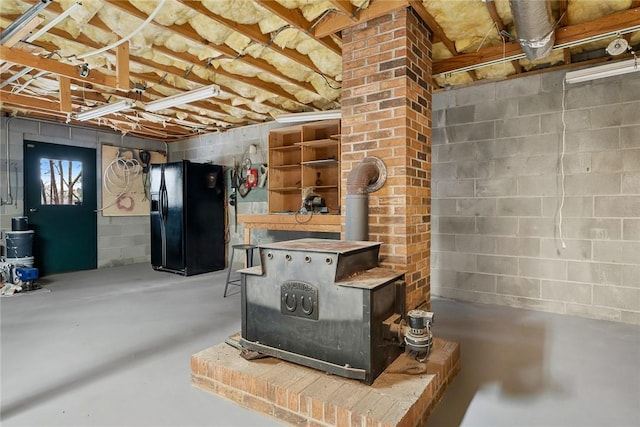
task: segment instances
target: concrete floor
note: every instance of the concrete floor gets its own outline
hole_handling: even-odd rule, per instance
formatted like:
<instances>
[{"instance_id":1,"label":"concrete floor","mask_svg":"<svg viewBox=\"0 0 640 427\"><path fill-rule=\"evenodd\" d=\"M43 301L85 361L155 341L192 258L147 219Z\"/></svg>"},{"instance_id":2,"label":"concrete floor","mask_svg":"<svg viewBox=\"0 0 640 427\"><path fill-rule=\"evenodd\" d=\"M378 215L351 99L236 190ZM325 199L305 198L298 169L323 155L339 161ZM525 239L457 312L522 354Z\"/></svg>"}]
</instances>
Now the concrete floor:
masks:
<instances>
[{"instance_id":1,"label":"concrete floor","mask_svg":"<svg viewBox=\"0 0 640 427\"><path fill-rule=\"evenodd\" d=\"M1 319L1 426L275 426L281 423L191 387L189 359L193 353L220 342L240 329L239 294L222 299L225 271L186 278L154 271L146 264L52 276L43 281L50 292L39 291L0 299ZM461 342L463 367L427 426L640 426L640 327L492 306L478 305L435 299L432 306L436 314L435 335Z\"/></svg>"}]
</instances>

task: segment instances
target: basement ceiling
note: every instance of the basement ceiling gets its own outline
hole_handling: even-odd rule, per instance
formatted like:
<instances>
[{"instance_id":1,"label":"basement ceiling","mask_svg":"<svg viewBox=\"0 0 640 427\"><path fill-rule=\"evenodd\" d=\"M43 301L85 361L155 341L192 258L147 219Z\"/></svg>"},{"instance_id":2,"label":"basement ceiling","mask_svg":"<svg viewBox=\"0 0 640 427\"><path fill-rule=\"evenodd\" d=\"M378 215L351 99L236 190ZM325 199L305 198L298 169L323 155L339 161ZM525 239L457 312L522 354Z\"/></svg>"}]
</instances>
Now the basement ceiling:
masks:
<instances>
[{"instance_id":1,"label":"basement ceiling","mask_svg":"<svg viewBox=\"0 0 640 427\"><path fill-rule=\"evenodd\" d=\"M433 31L433 90L483 81L524 76L539 72L630 57L630 52L612 58L604 49L615 39L623 38L630 46L640 45L640 0L558 0L549 2L556 27L554 48L551 55L533 62L523 57L508 0L227 0L81 0L53 0L17 36L0 46L0 109L6 114L103 127L144 138L171 141L271 120L280 114L341 108L341 30L410 5ZM145 110L145 103L215 83L222 91L215 97L150 113ZM40 0L1 0L0 24L4 30ZM127 98L136 102L130 109L78 123L75 114ZM58 17L59 21L49 29L45 27Z\"/></svg>"}]
</instances>

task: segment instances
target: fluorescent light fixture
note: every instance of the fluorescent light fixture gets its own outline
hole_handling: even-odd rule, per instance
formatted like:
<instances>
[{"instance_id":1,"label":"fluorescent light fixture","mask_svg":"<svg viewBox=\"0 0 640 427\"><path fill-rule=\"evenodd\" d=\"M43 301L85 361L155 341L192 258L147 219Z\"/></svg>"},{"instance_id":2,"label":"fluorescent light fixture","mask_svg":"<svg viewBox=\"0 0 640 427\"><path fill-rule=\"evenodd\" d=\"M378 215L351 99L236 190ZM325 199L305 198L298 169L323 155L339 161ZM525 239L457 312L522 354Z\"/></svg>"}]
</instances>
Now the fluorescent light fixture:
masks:
<instances>
[{"instance_id":1,"label":"fluorescent light fixture","mask_svg":"<svg viewBox=\"0 0 640 427\"><path fill-rule=\"evenodd\" d=\"M52 0L40 0L8 26L5 30L0 33L0 45L4 45L11 37L17 33L34 18L45 8L50 4Z\"/></svg>"},{"instance_id":2,"label":"fluorescent light fixture","mask_svg":"<svg viewBox=\"0 0 640 427\"><path fill-rule=\"evenodd\" d=\"M145 105L145 110L151 112L155 112L160 110L194 102L208 98L218 96L220 93L220 87L217 85L211 85L187 92L164 98L150 102Z\"/></svg>"},{"instance_id":3,"label":"fluorescent light fixture","mask_svg":"<svg viewBox=\"0 0 640 427\"><path fill-rule=\"evenodd\" d=\"M336 109L334 110L318 111L310 112L283 114L275 117L275 120L280 123L293 123L313 121L319 120L340 119L341 117L341 110Z\"/></svg>"},{"instance_id":4,"label":"fluorescent light fixture","mask_svg":"<svg viewBox=\"0 0 640 427\"><path fill-rule=\"evenodd\" d=\"M570 84L584 82L602 78L620 75L640 71L640 62L636 59L628 59L630 60L621 61L579 70L567 72L565 76L566 82Z\"/></svg>"},{"instance_id":5,"label":"fluorescent light fixture","mask_svg":"<svg viewBox=\"0 0 640 427\"><path fill-rule=\"evenodd\" d=\"M116 113L132 108L135 104L133 100L128 99L108 104L79 113L76 115L76 119L80 121L84 121L94 119L106 115Z\"/></svg>"}]
</instances>

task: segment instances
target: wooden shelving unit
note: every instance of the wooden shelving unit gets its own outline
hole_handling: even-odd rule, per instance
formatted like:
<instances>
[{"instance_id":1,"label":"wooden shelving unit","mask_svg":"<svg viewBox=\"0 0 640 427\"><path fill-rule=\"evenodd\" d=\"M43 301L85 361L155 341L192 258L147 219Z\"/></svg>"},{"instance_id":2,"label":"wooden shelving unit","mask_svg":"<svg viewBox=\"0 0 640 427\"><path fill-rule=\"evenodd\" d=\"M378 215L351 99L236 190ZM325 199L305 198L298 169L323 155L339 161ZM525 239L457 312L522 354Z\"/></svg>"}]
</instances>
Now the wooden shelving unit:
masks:
<instances>
[{"instance_id":1,"label":"wooden shelving unit","mask_svg":"<svg viewBox=\"0 0 640 427\"><path fill-rule=\"evenodd\" d=\"M340 143L339 139L340 129L340 120L331 120L310 123L272 130L269 135L269 213L291 213L299 211L302 203L302 195L307 188L324 198L330 213L337 214L340 200Z\"/></svg>"}]
</instances>

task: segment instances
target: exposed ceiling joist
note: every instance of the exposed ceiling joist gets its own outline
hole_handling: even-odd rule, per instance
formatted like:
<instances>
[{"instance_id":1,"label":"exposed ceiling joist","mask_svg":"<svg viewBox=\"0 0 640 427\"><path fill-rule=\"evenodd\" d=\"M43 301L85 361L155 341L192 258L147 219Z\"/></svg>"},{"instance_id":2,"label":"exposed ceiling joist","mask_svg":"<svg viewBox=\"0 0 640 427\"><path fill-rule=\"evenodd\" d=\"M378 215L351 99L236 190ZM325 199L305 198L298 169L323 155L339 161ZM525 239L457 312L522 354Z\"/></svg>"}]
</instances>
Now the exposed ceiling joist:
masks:
<instances>
[{"instance_id":1,"label":"exposed ceiling joist","mask_svg":"<svg viewBox=\"0 0 640 427\"><path fill-rule=\"evenodd\" d=\"M390 13L400 9L408 7L408 0L371 0L369 6L365 9L360 10L356 17L358 22L364 22ZM315 37L324 37L343 30L354 25L353 21L345 15L335 13L331 14L316 26L314 33Z\"/></svg>"},{"instance_id":2,"label":"exposed ceiling joist","mask_svg":"<svg viewBox=\"0 0 640 427\"><path fill-rule=\"evenodd\" d=\"M147 59L135 56L130 57L132 62L155 68L180 78L184 78L185 70L180 69L169 65L161 65ZM94 42L87 37L83 35L78 36L74 41L68 33L57 29L53 29L49 32L54 36L64 38L65 40L72 41L97 49L100 45ZM129 72L129 77L137 78L142 81L147 81L153 84L159 84L161 76L155 75L151 79L149 74L143 75ZM201 78L196 75L192 75L189 80L204 85L208 85L213 82ZM227 105L230 107L238 108L251 114L251 109L233 106L229 100L221 99L217 99L218 103ZM170 85L162 85L168 88L175 89ZM129 85L127 81L127 90L129 90Z\"/></svg>"},{"instance_id":3,"label":"exposed ceiling joist","mask_svg":"<svg viewBox=\"0 0 640 427\"><path fill-rule=\"evenodd\" d=\"M159 64L141 57L131 56L130 60L135 63L155 68L182 78L184 77L185 70L180 69L172 66ZM68 41L75 42L96 49L102 46L82 34L74 39L70 34L62 30L53 27L49 32L53 36L59 37ZM297 101L296 99L280 89L278 85L265 83L264 87L280 92L276 94L285 96ZM212 82L199 78L197 75L192 75L189 80L205 85L211 84ZM249 112L253 110L238 106L233 106L230 101L220 99L219 102L223 104ZM159 50L164 51L168 54L174 54L176 53L166 48L162 48ZM221 70L217 73L233 77L237 77ZM101 24L106 27L98 18L94 17L91 21L96 21L97 24ZM127 73L126 90L129 91L129 73ZM155 83L159 82L160 76L158 76L152 81ZM185 55L181 54L179 59L185 61ZM233 89L227 87L226 89L233 93ZM274 108L281 108L275 105L270 105ZM52 50L55 45L49 46ZM119 65L115 69L120 70ZM55 7L58 4L51 4ZM122 89L126 89L123 85ZM128 61L126 65L128 67Z\"/></svg>"},{"instance_id":4,"label":"exposed ceiling joist","mask_svg":"<svg viewBox=\"0 0 640 427\"><path fill-rule=\"evenodd\" d=\"M168 57L175 59L189 66L207 67L198 58L185 52L176 52L163 46L155 45L154 49ZM294 96L288 93L276 84L263 81L259 79L253 79L243 83L284 98L296 103L300 103ZM132 60L137 63L158 69L177 76L183 77L186 70L158 63L148 59L137 56L131 56ZM68 33L54 28L49 31L50 34L72 41L96 48L101 46L83 34L74 38ZM99 18L95 16L86 24L109 32L113 31ZM239 76L226 71L220 67L216 69L215 73L232 79L239 79ZM218 82L212 82L199 78L196 74L191 74L190 80L207 85L212 83L221 84ZM226 90L231 93L236 93L234 89L228 86L220 85ZM265 104L285 111L282 107L272 104L267 101ZM58 4L52 4L53 8Z\"/></svg>"},{"instance_id":5,"label":"exposed ceiling joist","mask_svg":"<svg viewBox=\"0 0 640 427\"><path fill-rule=\"evenodd\" d=\"M558 12L559 16L558 21L558 27L565 27L568 23L568 6L569 0L559 0L558 5ZM571 63L571 53L569 48L564 48L563 53L564 63L567 64Z\"/></svg>"},{"instance_id":6,"label":"exposed ceiling joist","mask_svg":"<svg viewBox=\"0 0 640 427\"><path fill-rule=\"evenodd\" d=\"M253 79L250 81L242 81L244 83L277 95L296 103L300 103L295 97L285 91L279 86L273 83L264 82L259 79ZM171 58L174 58L189 65L200 66L205 66L201 60L196 57L185 52L176 52L164 46L156 45L153 48ZM74 40L80 43L97 48L99 45L82 34L74 38L69 34L55 28L51 28L48 33L70 40ZM113 30L108 26L97 16L94 16L85 24L93 26L107 32L113 32ZM131 56L135 61L146 65L162 69L163 65L155 63L149 60L143 60L137 56ZM242 76L240 76L227 72L221 68L216 69L216 74L222 75L231 79L238 79ZM306 82L298 82L294 80L295 83L289 82L302 89L314 91L314 87ZM59 14L64 12L58 3L51 3L48 9ZM227 87L226 90L234 92Z\"/></svg>"},{"instance_id":7,"label":"exposed ceiling joist","mask_svg":"<svg viewBox=\"0 0 640 427\"><path fill-rule=\"evenodd\" d=\"M19 42L24 38L36 28L44 21L41 17L36 16L28 22L14 34L4 42L3 46L8 47L12 47Z\"/></svg>"},{"instance_id":8,"label":"exposed ceiling joist","mask_svg":"<svg viewBox=\"0 0 640 427\"><path fill-rule=\"evenodd\" d=\"M129 42L121 43L116 49L116 84L118 89L126 90L128 91L130 86L129 83L129 63L130 59Z\"/></svg>"},{"instance_id":9,"label":"exposed ceiling joist","mask_svg":"<svg viewBox=\"0 0 640 427\"><path fill-rule=\"evenodd\" d=\"M258 25L252 25L240 24L213 13L203 5L200 1L186 0L178 0L179 2L221 24L232 30L244 35L255 42L259 43L263 46L273 50L293 61L315 72L322 74L316 65L312 62L308 56L303 55L292 49L280 47L279 45L275 44L273 39L270 35L262 33Z\"/></svg>"},{"instance_id":10,"label":"exposed ceiling joist","mask_svg":"<svg viewBox=\"0 0 640 427\"><path fill-rule=\"evenodd\" d=\"M315 36L310 29L311 23L305 19L299 9L287 9L279 3L273 0L257 0L255 2L295 28L308 34L321 44L340 56L343 50L330 36L320 37Z\"/></svg>"},{"instance_id":11,"label":"exposed ceiling joist","mask_svg":"<svg viewBox=\"0 0 640 427\"><path fill-rule=\"evenodd\" d=\"M48 59L41 56L32 54L15 48L11 49L0 45L0 56L3 60L64 76L68 77L72 79L84 81L95 84L109 87L116 88L116 77L104 74L96 70L85 77L80 76L77 66L66 64L52 59Z\"/></svg>"},{"instance_id":12,"label":"exposed ceiling joist","mask_svg":"<svg viewBox=\"0 0 640 427\"><path fill-rule=\"evenodd\" d=\"M436 38L444 44L448 51L454 56L458 55L455 45L447 36L442 28L425 8L421 0L409 0L409 4L418 14L424 22L431 30ZM469 74L473 81L477 80L475 72L471 71Z\"/></svg>"},{"instance_id":13,"label":"exposed ceiling joist","mask_svg":"<svg viewBox=\"0 0 640 427\"><path fill-rule=\"evenodd\" d=\"M598 36L602 34L614 33L640 24L640 8L635 8L614 13L585 23L572 25L556 30L556 45L566 44L576 42ZM522 48L518 42L510 42L502 46L495 46L484 48L476 52L467 53L438 61L433 63L433 75L450 72L466 67L484 64L522 53Z\"/></svg>"},{"instance_id":14,"label":"exposed ceiling joist","mask_svg":"<svg viewBox=\"0 0 640 427\"><path fill-rule=\"evenodd\" d=\"M509 38L503 33L508 31L502 19L498 13L496 6L494 1L485 1L484 3L487 9L496 28L502 39L503 43L509 42ZM510 62L515 70L516 74L522 73L522 68L518 61L515 60Z\"/></svg>"},{"instance_id":15,"label":"exposed ceiling joist","mask_svg":"<svg viewBox=\"0 0 640 427\"><path fill-rule=\"evenodd\" d=\"M305 89L315 93L315 88L310 84L306 82L300 82L290 78L278 71L275 67L264 60L242 55L226 45L219 45L213 44L199 35L189 24L175 24L170 27L162 27L162 28L175 34L183 37L191 42L208 47L217 51L227 58L240 61L278 77L290 83L304 87ZM146 19L147 15L137 9L127 1L111 0L103 0L107 3L130 15L142 20Z\"/></svg>"},{"instance_id":16,"label":"exposed ceiling joist","mask_svg":"<svg viewBox=\"0 0 640 427\"><path fill-rule=\"evenodd\" d=\"M347 0L329 0L334 6L338 10L344 13L349 18L354 21L356 20L356 8Z\"/></svg>"},{"instance_id":17,"label":"exposed ceiling joist","mask_svg":"<svg viewBox=\"0 0 640 427\"><path fill-rule=\"evenodd\" d=\"M116 77L105 75L96 70L90 72L88 76L83 78L79 74L77 67L59 62L55 60L44 58L14 49L8 49L0 46L0 56L9 60L14 63L45 71L74 80L84 81L105 87L110 89L117 90ZM131 73L131 76L139 79L142 81L152 81L157 84L158 76L154 74L147 75ZM211 110L218 113L222 113L226 114L225 110L217 106L213 105L200 104L200 108ZM230 105L228 107L243 109L243 108ZM5 50L11 52L6 54ZM126 94L121 95L126 97Z\"/></svg>"},{"instance_id":18,"label":"exposed ceiling joist","mask_svg":"<svg viewBox=\"0 0 640 427\"><path fill-rule=\"evenodd\" d=\"M58 76L59 84L59 97L60 111L64 113L72 113L71 88L71 82L70 78L63 76Z\"/></svg>"}]
</instances>

